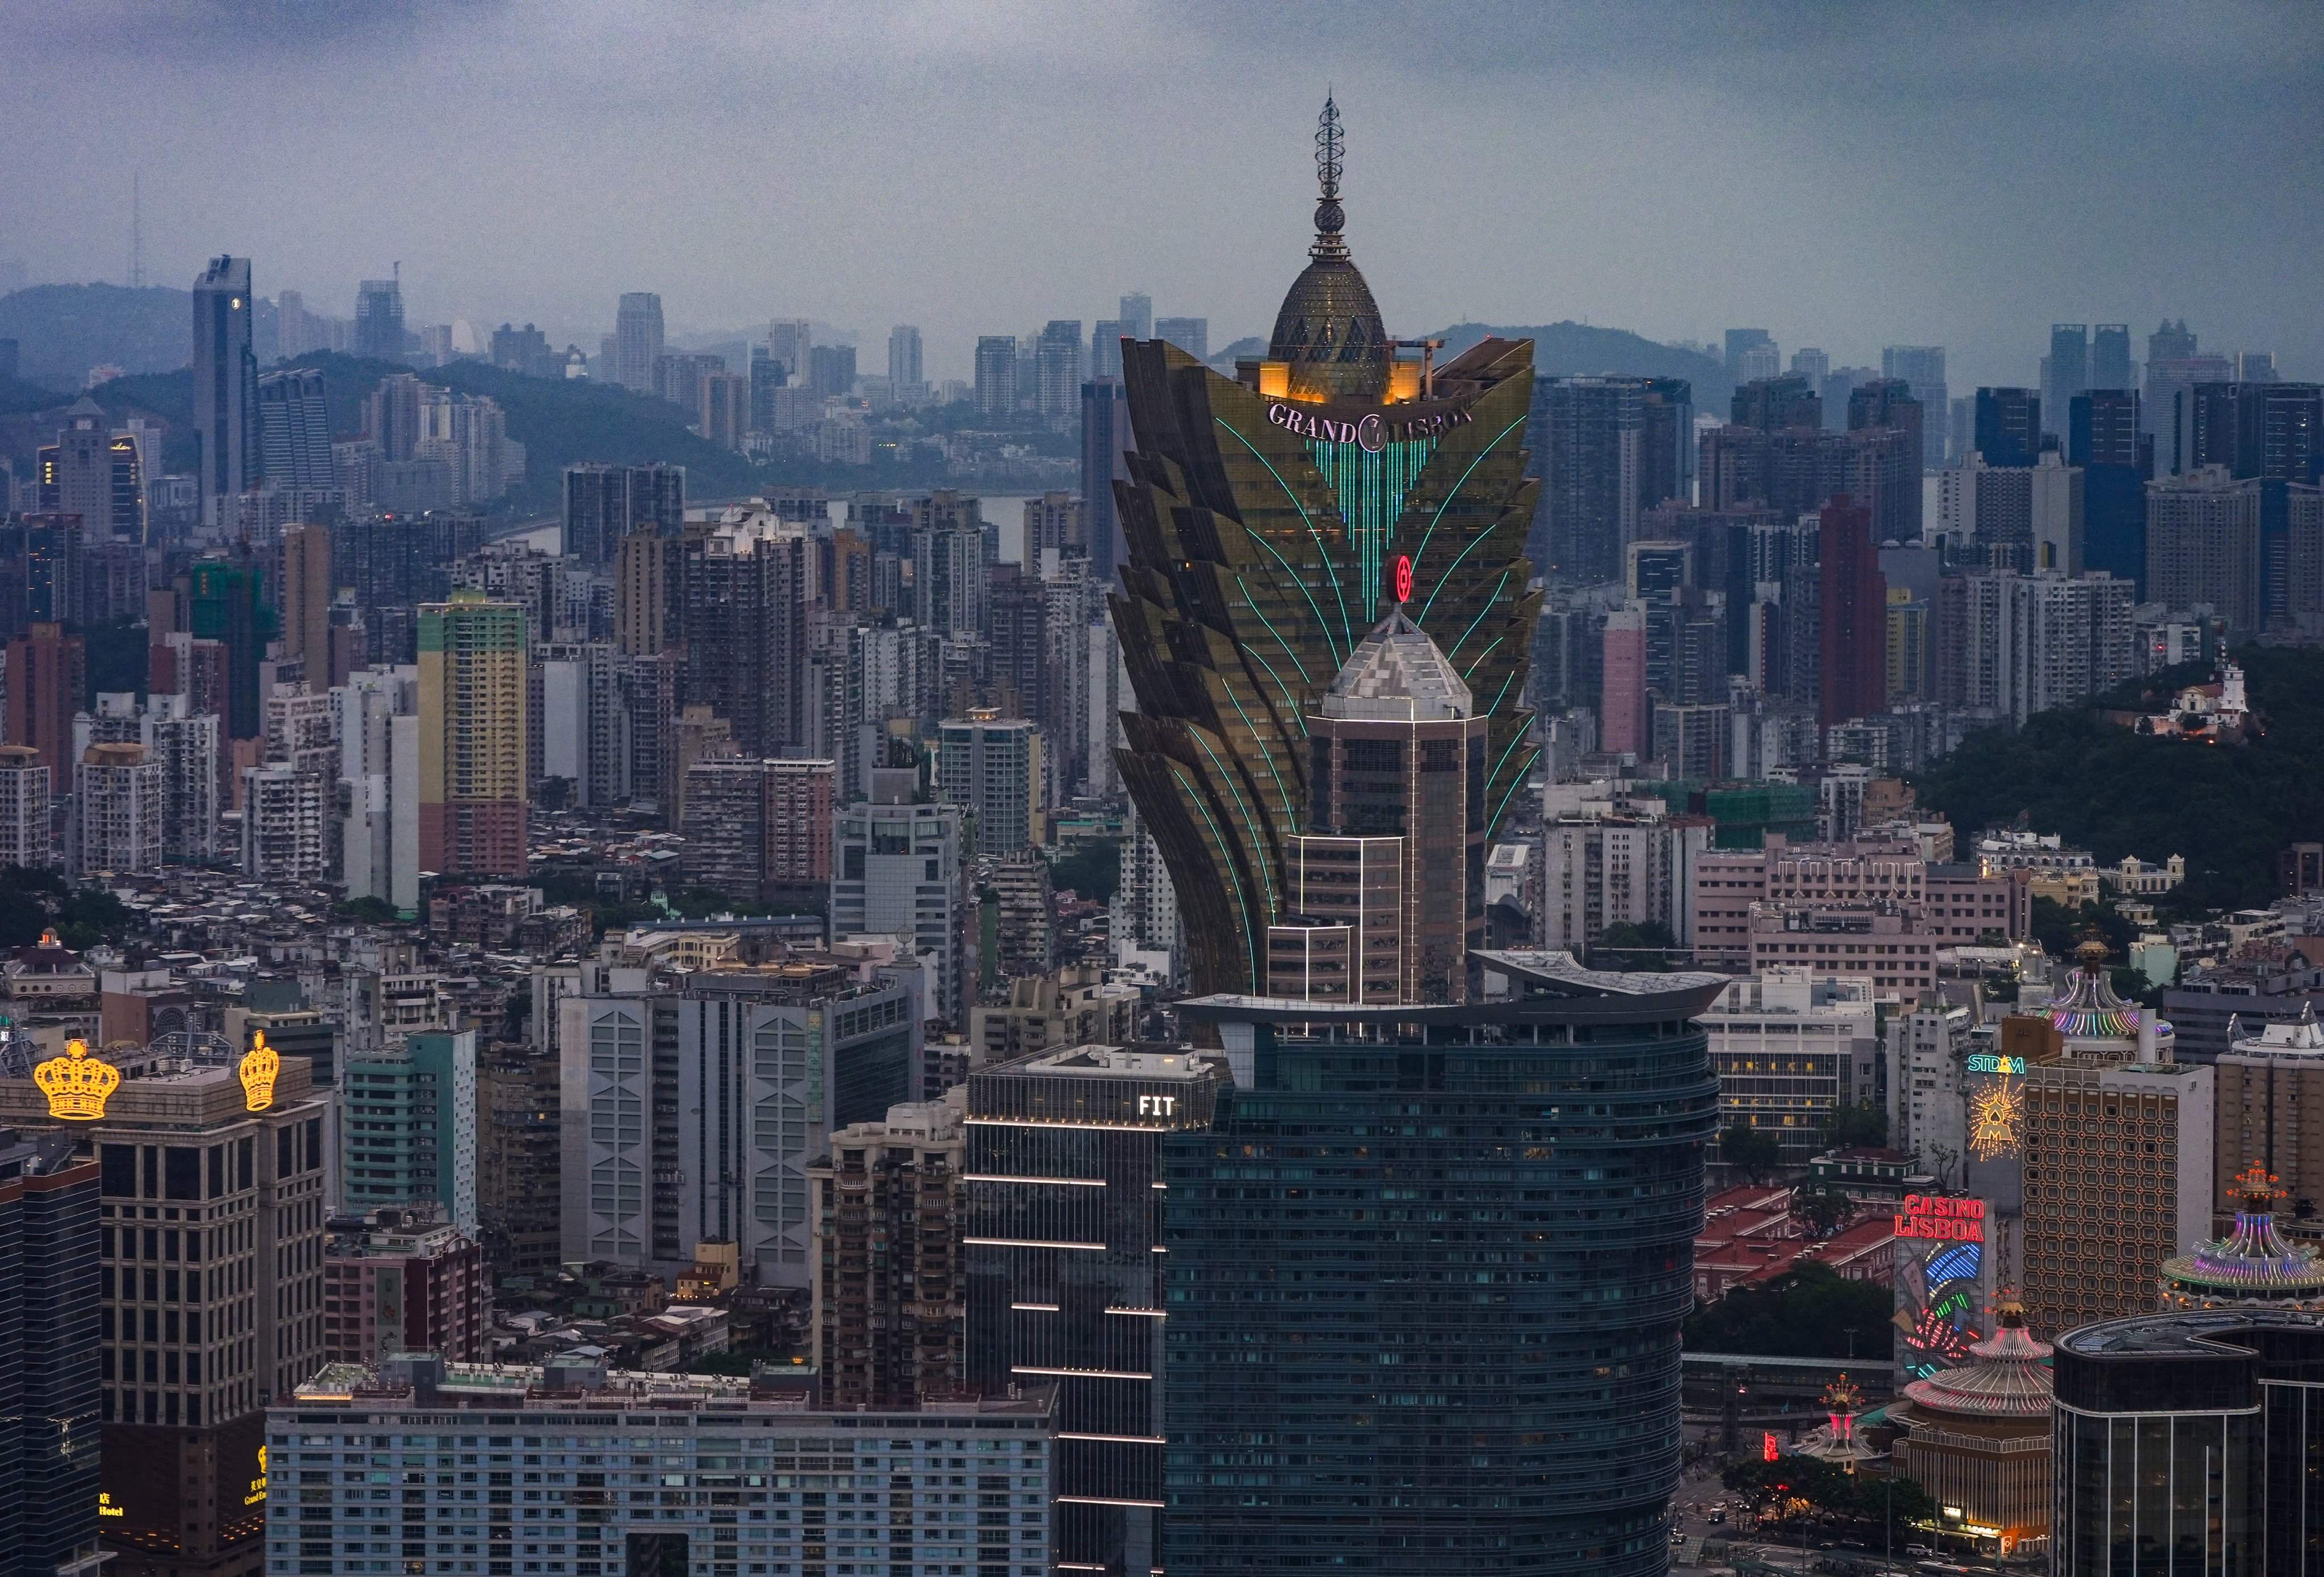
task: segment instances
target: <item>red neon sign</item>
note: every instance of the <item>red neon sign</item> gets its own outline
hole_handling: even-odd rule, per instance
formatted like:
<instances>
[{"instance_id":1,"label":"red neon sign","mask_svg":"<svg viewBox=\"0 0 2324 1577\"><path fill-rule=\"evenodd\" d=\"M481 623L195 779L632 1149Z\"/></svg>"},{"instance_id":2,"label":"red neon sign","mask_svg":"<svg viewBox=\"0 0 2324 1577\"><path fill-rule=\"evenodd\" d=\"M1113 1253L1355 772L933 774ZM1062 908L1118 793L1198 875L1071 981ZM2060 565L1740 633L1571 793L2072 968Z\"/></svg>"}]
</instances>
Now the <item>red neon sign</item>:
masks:
<instances>
[{"instance_id":1,"label":"red neon sign","mask_svg":"<svg viewBox=\"0 0 2324 1577\"><path fill-rule=\"evenodd\" d=\"M1408 602L1411 598L1414 587L1414 576L1412 563L1408 556L1399 556L1395 564L1394 581L1397 598L1399 603Z\"/></svg>"},{"instance_id":2,"label":"red neon sign","mask_svg":"<svg viewBox=\"0 0 2324 1577\"><path fill-rule=\"evenodd\" d=\"M1765 1432L1763 1437L1762 1460L1767 1462L1775 1462L1780 1458L1776 1436L1773 1432Z\"/></svg>"},{"instance_id":3,"label":"red neon sign","mask_svg":"<svg viewBox=\"0 0 2324 1577\"><path fill-rule=\"evenodd\" d=\"M1893 1216L1893 1231L1896 1237L1979 1242L1985 1241L1983 1222L1986 1213L1985 1202L1976 1199L1907 1194L1903 1201L1904 1212Z\"/></svg>"}]
</instances>

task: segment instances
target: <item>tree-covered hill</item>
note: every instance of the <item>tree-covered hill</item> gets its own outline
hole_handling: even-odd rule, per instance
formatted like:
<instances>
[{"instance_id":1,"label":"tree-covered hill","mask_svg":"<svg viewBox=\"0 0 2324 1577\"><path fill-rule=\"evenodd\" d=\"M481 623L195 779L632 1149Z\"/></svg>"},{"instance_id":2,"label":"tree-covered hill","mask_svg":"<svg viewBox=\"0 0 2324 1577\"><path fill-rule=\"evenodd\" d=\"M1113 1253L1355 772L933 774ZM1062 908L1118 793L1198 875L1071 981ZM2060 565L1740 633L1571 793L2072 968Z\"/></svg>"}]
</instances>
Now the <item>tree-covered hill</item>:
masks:
<instances>
[{"instance_id":1,"label":"tree-covered hill","mask_svg":"<svg viewBox=\"0 0 2324 1577\"><path fill-rule=\"evenodd\" d=\"M1944 812L1960 835L2019 822L2089 850L2102 864L2132 853L2155 863L2176 853L2187 857L2190 878L2180 898L2194 907L2240 907L2263 904L2275 894L2277 853L2292 842L2324 838L2324 651L2253 648L2240 654L2253 705L2265 724L2264 734L2241 748L2140 735L2099 715L2107 707L2159 706L2177 687L2207 678L2206 669L2177 669L2101 698L2096 707L2039 714L2019 730L1978 733L1919 781L1920 802Z\"/></svg>"}]
</instances>

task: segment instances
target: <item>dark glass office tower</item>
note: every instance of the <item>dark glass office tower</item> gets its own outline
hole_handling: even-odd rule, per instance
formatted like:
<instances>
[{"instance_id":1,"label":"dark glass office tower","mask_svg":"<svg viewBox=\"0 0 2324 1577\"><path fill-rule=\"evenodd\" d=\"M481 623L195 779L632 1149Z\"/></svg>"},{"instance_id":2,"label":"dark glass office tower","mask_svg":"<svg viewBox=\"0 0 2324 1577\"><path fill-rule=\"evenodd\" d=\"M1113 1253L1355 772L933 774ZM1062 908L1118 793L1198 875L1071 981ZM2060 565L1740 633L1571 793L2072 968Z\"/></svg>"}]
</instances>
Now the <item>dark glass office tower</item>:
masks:
<instances>
[{"instance_id":1,"label":"dark glass office tower","mask_svg":"<svg viewBox=\"0 0 2324 1577\"><path fill-rule=\"evenodd\" d=\"M2031 466L2038 458L2042 429L2041 398L2034 391L2008 387L1981 387L1977 391L1975 408L1975 446L1988 466Z\"/></svg>"},{"instance_id":2,"label":"dark glass office tower","mask_svg":"<svg viewBox=\"0 0 2324 1577\"><path fill-rule=\"evenodd\" d=\"M1506 981L1507 993L1459 1006L1339 1006L1219 995L1182 1002L1182 1013L1218 1032L1235 1078L1210 1130L1173 1135L1166 1148L1168 1432L1166 1567L1204 1576L1315 1570L1351 1573L1659 1574L1669 1561L1665 1508L1680 1470L1680 1321L1692 1305L1692 1241L1702 1218L1704 1151L1718 1097L1698 1015L1726 983L1711 974L1618 974L1582 970L1564 954L1479 952L1488 993Z\"/></svg>"},{"instance_id":3,"label":"dark glass office tower","mask_svg":"<svg viewBox=\"0 0 2324 1577\"><path fill-rule=\"evenodd\" d=\"M2303 1577L2324 1573L2324 1333L2312 1313L2222 1308L2109 1321L2069 1333L2055 1343L2052 1473L2055 1490L2051 1571L2061 1577L2107 1577L2123 1572L2186 1572Z\"/></svg>"},{"instance_id":4,"label":"dark glass office tower","mask_svg":"<svg viewBox=\"0 0 2324 1577\"><path fill-rule=\"evenodd\" d=\"M44 1134L25 1138L0 1129L0 1572L8 1577L87 1577L106 1558L99 1555L98 1231L99 1168L92 1159L77 1158L71 1135Z\"/></svg>"},{"instance_id":5,"label":"dark glass office tower","mask_svg":"<svg viewBox=\"0 0 2324 1577\"><path fill-rule=\"evenodd\" d=\"M968 1082L968 1375L990 1397L1013 1383L1058 1385L1052 1523L1058 1569L1145 1576L1158 1569L1164 1434L1161 1151L1167 1134L1208 1126L1229 1074L1218 1054L1087 1047L1037 1054L973 1074Z\"/></svg>"},{"instance_id":6,"label":"dark glass office tower","mask_svg":"<svg viewBox=\"0 0 2324 1577\"><path fill-rule=\"evenodd\" d=\"M2143 590L2145 575L2145 483L2152 478L2153 437L2140 433L2140 397L2135 390L2101 386L2073 398L2070 415L2068 453L2070 463L2085 470L2085 562L2087 569L2107 571L2116 578L2133 581Z\"/></svg>"}]
</instances>

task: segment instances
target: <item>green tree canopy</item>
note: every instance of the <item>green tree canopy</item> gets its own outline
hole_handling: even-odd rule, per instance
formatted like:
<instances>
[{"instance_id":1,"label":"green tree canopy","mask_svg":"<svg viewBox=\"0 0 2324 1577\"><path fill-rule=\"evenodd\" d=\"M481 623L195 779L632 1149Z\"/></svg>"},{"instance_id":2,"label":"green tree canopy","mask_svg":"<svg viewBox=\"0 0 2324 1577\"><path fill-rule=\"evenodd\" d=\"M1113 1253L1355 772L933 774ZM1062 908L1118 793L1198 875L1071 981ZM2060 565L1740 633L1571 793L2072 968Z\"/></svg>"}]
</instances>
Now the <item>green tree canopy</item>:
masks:
<instances>
[{"instance_id":1,"label":"green tree canopy","mask_svg":"<svg viewBox=\"0 0 2324 1577\"><path fill-rule=\"evenodd\" d=\"M1852 1343L1855 1356L1868 1361L1885 1361L1889 1345L1889 1321L1894 1311L1893 1293L1885 1284L1848 1280L1821 1262L1807 1261L1762 1286L1736 1288L1688 1317L1683 1328L1683 1344L1692 1351L1777 1357L1849 1358Z\"/></svg>"},{"instance_id":2,"label":"green tree canopy","mask_svg":"<svg viewBox=\"0 0 2324 1577\"><path fill-rule=\"evenodd\" d=\"M1729 1124L1720 1135L1720 1159L1742 1171L1755 1183L1765 1182L1783 1161L1782 1143L1774 1134L1738 1120Z\"/></svg>"}]
</instances>

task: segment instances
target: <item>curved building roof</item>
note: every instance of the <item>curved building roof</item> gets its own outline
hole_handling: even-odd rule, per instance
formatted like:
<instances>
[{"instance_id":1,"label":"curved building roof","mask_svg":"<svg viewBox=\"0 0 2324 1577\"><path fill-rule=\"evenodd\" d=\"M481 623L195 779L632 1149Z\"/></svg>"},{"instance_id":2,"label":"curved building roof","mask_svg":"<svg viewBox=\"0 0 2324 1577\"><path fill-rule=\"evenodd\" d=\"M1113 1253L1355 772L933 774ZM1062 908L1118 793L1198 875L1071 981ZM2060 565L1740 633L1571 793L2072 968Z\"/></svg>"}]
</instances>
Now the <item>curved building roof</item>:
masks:
<instances>
[{"instance_id":1,"label":"curved building roof","mask_svg":"<svg viewBox=\"0 0 2324 1577\"><path fill-rule=\"evenodd\" d=\"M1906 1385L1904 1393L1917 1407L1937 1416L1996 1419L2046 1419L2051 1413L2052 1383L2047 1364L2052 1347L2033 1338L2024 1326L2022 1310L2014 1303L2006 1303L2000 1311L1999 1327L1992 1336L1970 1346L1971 1361Z\"/></svg>"},{"instance_id":2,"label":"curved building roof","mask_svg":"<svg viewBox=\"0 0 2324 1577\"><path fill-rule=\"evenodd\" d=\"M2069 972L2064 990L2053 996L2043 1010L2053 1027L2069 1040L2136 1042L2143 1016L2149 1011L2124 1001L2108 983L2101 958ZM2158 1019L2155 1026L2159 1040L2168 1042L2175 1038L2168 1022Z\"/></svg>"},{"instance_id":3,"label":"curved building roof","mask_svg":"<svg viewBox=\"0 0 2324 1577\"><path fill-rule=\"evenodd\" d=\"M1321 191L1315 213L1316 237L1310 249L1311 262L1294 282L1281 304L1270 339L1267 359L1288 364L1288 397L1309 402L1379 402L1386 393L1393 347L1369 285L1352 262L1342 234L1345 217L1338 198L1342 143L1336 106L1327 98L1316 138Z\"/></svg>"},{"instance_id":4,"label":"curved building roof","mask_svg":"<svg viewBox=\"0 0 2324 1577\"><path fill-rule=\"evenodd\" d=\"M1366 637L1342 668L1319 706L1324 717L1410 722L1465 720L1474 714L1474 696L1431 637L1408 619L1400 605Z\"/></svg>"},{"instance_id":5,"label":"curved building roof","mask_svg":"<svg viewBox=\"0 0 2324 1577\"><path fill-rule=\"evenodd\" d=\"M2240 1204L2229 1236L2200 1246L2190 1254L2167 1259L2162 1267L2163 1297L2167 1307L2193 1308L2255 1304L2324 1309L2324 1260L2312 1249L2287 1244L2276 1233L2273 1204L2280 1195L2274 1176L2255 1163L2236 1180L2235 1193Z\"/></svg>"}]
</instances>

